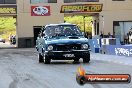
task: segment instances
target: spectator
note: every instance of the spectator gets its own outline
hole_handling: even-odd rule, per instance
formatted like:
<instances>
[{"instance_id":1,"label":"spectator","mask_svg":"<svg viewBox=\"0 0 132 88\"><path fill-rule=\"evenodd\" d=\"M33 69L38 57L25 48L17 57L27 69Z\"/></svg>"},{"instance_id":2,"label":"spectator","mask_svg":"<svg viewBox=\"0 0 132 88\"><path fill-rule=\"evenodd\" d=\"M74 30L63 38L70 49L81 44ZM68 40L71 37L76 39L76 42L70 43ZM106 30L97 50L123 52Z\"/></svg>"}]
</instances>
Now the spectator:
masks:
<instances>
[{"instance_id":1,"label":"spectator","mask_svg":"<svg viewBox=\"0 0 132 88\"><path fill-rule=\"evenodd\" d=\"M14 36L16 35L12 36L12 44L15 45L16 43L16 36Z\"/></svg>"},{"instance_id":2,"label":"spectator","mask_svg":"<svg viewBox=\"0 0 132 88\"><path fill-rule=\"evenodd\" d=\"M89 33L87 31L85 34L85 38L89 38Z\"/></svg>"},{"instance_id":3,"label":"spectator","mask_svg":"<svg viewBox=\"0 0 132 88\"><path fill-rule=\"evenodd\" d=\"M125 44L130 44L128 43L129 41L129 34L128 32L125 36L124 41Z\"/></svg>"},{"instance_id":4,"label":"spectator","mask_svg":"<svg viewBox=\"0 0 132 88\"><path fill-rule=\"evenodd\" d=\"M115 38L115 32L113 32L113 36L111 37Z\"/></svg>"},{"instance_id":5,"label":"spectator","mask_svg":"<svg viewBox=\"0 0 132 88\"><path fill-rule=\"evenodd\" d=\"M100 38L103 38L103 34L101 30L100 34Z\"/></svg>"},{"instance_id":6,"label":"spectator","mask_svg":"<svg viewBox=\"0 0 132 88\"><path fill-rule=\"evenodd\" d=\"M129 42L131 45L132 41L132 31L130 31L129 34Z\"/></svg>"},{"instance_id":7,"label":"spectator","mask_svg":"<svg viewBox=\"0 0 132 88\"><path fill-rule=\"evenodd\" d=\"M112 38L112 36L109 31L108 36L108 38Z\"/></svg>"},{"instance_id":8,"label":"spectator","mask_svg":"<svg viewBox=\"0 0 132 88\"><path fill-rule=\"evenodd\" d=\"M103 37L103 34L101 30L100 34L100 38L99 40L100 48L102 44L101 41Z\"/></svg>"},{"instance_id":9,"label":"spectator","mask_svg":"<svg viewBox=\"0 0 132 88\"><path fill-rule=\"evenodd\" d=\"M10 44L12 44L12 35L10 33L9 40Z\"/></svg>"},{"instance_id":10,"label":"spectator","mask_svg":"<svg viewBox=\"0 0 132 88\"><path fill-rule=\"evenodd\" d=\"M12 42L10 42L12 46L13 42L13 34L10 38L10 41Z\"/></svg>"},{"instance_id":11,"label":"spectator","mask_svg":"<svg viewBox=\"0 0 132 88\"><path fill-rule=\"evenodd\" d=\"M127 33L127 44L129 44L129 33Z\"/></svg>"}]
</instances>

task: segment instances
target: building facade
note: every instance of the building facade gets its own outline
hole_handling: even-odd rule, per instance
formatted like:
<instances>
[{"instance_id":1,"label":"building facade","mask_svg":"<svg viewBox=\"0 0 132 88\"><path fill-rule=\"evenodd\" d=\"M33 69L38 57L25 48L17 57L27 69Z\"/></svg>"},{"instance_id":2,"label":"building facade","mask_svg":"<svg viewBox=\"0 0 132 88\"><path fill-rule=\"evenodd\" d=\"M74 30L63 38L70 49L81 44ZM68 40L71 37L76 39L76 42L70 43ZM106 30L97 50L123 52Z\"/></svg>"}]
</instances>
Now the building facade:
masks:
<instances>
[{"instance_id":1,"label":"building facade","mask_svg":"<svg viewBox=\"0 0 132 88\"><path fill-rule=\"evenodd\" d=\"M7 3L10 3L15 4L17 7L17 14L15 14L17 18L17 25L16 23L17 31L17 46L20 47L34 47L35 43L36 37L38 33L42 27L43 26L47 24L58 23L64 22L64 16L69 15L80 15L89 16L89 15L93 17L93 27L92 34L93 36L98 35L99 35L101 31L106 35L107 35L109 31L110 33L116 35L114 36L120 38L120 41L123 41L124 37L132 27L132 0L16 0L0 0L0 4L5 4L6 2L8 6L11 5ZM62 7L66 5L70 5L73 7L64 7ZM97 7L98 4L103 6L102 7L102 8ZM82 11L77 12L73 12L77 10L78 9ZM73 11L71 12L67 12L67 9L68 8L68 11L71 10ZM62 8L66 11L61 12ZM79 7L75 7L79 5L82 5ZM84 5L88 4L87 5L89 6L82 6ZM85 8L83 11L80 9ZM98 11L97 12L98 9L102 9Z\"/></svg>"}]
</instances>

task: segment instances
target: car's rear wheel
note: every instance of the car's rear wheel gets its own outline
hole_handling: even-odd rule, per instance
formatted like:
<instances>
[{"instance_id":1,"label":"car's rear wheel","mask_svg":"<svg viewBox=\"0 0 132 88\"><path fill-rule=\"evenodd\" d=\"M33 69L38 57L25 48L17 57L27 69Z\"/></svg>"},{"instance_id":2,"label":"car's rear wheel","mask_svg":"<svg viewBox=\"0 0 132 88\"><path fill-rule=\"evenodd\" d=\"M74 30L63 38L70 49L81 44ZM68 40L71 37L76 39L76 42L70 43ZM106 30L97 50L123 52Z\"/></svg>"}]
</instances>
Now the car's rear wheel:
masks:
<instances>
[{"instance_id":1,"label":"car's rear wheel","mask_svg":"<svg viewBox=\"0 0 132 88\"><path fill-rule=\"evenodd\" d=\"M88 55L83 57L83 63L89 63L90 59L90 54L88 54Z\"/></svg>"},{"instance_id":2,"label":"car's rear wheel","mask_svg":"<svg viewBox=\"0 0 132 88\"><path fill-rule=\"evenodd\" d=\"M51 60L48 56L44 56L44 63L46 64L50 64Z\"/></svg>"},{"instance_id":3,"label":"car's rear wheel","mask_svg":"<svg viewBox=\"0 0 132 88\"><path fill-rule=\"evenodd\" d=\"M39 63L43 63L44 61L43 56L40 54L38 55Z\"/></svg>"}]
</instances>

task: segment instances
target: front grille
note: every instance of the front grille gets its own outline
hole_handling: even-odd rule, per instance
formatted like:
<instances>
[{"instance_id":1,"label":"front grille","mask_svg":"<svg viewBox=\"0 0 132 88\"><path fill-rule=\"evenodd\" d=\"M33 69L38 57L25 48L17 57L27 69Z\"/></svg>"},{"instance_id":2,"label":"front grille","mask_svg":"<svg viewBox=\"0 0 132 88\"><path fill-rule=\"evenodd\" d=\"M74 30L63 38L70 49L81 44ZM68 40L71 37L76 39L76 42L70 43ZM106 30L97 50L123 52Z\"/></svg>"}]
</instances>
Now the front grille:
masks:
<instances>
[{"instance_id":1,"label":"front grille","mask_svg":"<svg viewBox=\"0 0 132 88\"><path fill-rule=\"evenodd\" d=\"M63 45L56 45L55 50L58 51L64 51L77 50L81 50L81 44L67 44Z\"/></svg>"}]
</instances>

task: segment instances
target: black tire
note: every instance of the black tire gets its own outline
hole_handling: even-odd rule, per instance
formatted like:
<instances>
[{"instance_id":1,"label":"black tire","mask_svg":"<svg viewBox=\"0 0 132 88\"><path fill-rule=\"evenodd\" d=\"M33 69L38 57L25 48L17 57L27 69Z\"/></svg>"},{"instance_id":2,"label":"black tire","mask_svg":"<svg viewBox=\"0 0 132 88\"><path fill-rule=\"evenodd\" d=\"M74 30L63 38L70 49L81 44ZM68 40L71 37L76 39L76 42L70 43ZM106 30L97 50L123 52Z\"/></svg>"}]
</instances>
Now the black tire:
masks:
<instances>
[{"instance_id":1,"label":"black tire","mask_svg":"<svg viewBox=\"0 0 132 88\"><path fill-rule=\"evenodd\" d=\"M48 56L43 57L45 58L44 63L46 64L50 64L51 60Z\"/></svg>"},{"instance_id":2,"label":"black tire","mask_svg":"<svg viewBox=\"0 0 132 88\"><path fill-rule=\"evenodd\" d=\"M78 63L80 58L75 58L74 61L74 63Z\"/></svg>"},{"instance_id":3,"label":"black tire","mask_svg":"<svg viewBox=\"0 0 132 88\"><path fill-rule=\"evenodd\" d=\"M40 54L38 55L39 63L43 63L44 61L43 56Z\"/></svg>"},{"instance_id":4,"label":"black tire","mask_svg":"<svg viewBox=\"0 0 132 88\"><path fill-rule=\"evenodd\" d=\"M83 63L89 63L90 59L90 54L89 54L83 58Z\"/></svg>"}]
</instances>

